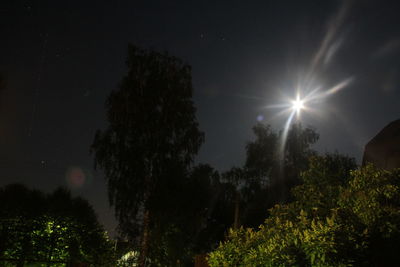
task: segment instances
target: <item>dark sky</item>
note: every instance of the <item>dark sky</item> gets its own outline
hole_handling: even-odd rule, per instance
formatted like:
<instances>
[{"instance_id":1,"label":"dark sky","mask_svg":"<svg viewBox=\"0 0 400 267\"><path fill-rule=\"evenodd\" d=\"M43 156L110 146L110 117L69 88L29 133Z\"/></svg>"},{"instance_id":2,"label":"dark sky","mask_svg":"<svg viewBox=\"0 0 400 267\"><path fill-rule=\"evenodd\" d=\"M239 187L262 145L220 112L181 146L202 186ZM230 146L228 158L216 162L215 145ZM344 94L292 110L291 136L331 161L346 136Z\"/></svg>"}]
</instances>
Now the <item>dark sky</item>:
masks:
<instances>
[{"instance_id":1,"label":"dark sky","mask_svg":"<svg viewBox=\"0 0 400 267\"><path fill-rule=\"evenodd\" d=\"M312 125L320 134L320 139L315 148L321 152L337 150L361 160L363 147L383 126L400 117L400 8L396 1L296 1L138 1L36 1L6 0L0 2L0 71L7 76L8 86L0 95L0 186L14 182L22 182L32 187L47 191L61 185L70 187L75 194L84 196L93 204L102 222L111 231L115 224L107 200L105 181L100 172L93 171L93 159L88 152L96 129L105 127L104 103L111 90L115 88L126 70L124 63L129 42L148 48L163 50L181 58L193 67L194 100L201 129L206 133L206 141L199 154L198 161L210 164L220 170L243 164L245 143L253 138L251 128L259 119L278 130L283 128L287 116L275 116L282 110L265 107L287 101L282 96L295 97L295 87L311 73L313 84L322 92L347 79L353 80L346 87L310 106L315 111L303 112L300 119L304 125ZM314 88L302 88L306 91Z\"/></svg>"}]
</instances>

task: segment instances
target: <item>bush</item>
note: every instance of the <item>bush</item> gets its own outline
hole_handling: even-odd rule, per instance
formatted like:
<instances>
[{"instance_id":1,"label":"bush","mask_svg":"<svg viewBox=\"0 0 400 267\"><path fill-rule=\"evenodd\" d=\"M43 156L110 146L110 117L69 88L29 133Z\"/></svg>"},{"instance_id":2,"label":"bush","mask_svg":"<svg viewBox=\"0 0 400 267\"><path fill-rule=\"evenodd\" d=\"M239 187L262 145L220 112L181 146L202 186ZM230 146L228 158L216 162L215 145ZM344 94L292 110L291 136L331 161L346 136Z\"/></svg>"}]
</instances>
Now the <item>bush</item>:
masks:
<instances>
[{"instance_id":1,"label":"bush","mask_svg":"<svg viewBox=\"0 0 400 267\"><path fill-rule=\"evenodd\" d=\"M297 187L293 191L296 200L286 205L277 205L270 210L270 215L258 230L246 229L230 230L227 241L221 243L217 249L209 254L209 266L377 266L394 266L400 259L398 252L400 237L400 169L392 171L381 170L369 165L358 170L349 170L355 166L354 161L336 154L312 158L309 170L302 174L303 184Z\"/></svg>"}]
</instances>

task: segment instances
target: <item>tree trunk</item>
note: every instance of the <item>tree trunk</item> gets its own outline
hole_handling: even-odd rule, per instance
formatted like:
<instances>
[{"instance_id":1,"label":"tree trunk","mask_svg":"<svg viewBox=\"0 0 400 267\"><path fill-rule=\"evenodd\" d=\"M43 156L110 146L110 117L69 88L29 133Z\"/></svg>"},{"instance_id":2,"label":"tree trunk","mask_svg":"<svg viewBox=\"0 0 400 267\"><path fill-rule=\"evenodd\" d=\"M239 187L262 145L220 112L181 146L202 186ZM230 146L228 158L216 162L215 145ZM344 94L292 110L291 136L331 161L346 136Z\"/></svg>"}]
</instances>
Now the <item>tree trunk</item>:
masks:
<instances>
[{"instance_id":1,"label":"tree trunk","mask_svg":"<svg viewBox=\"0 0 400 267\"><path fill-rule=\"evenodd\" d=\"M149 234L150 214L149 210L145 210L143 218L143 230L141 244L141 249L139 259L139 267L145 267L146 263L147 254L149 245Z\"/></svg>"},{"instance_id":2,"label":"tree trunk","mask_svg":"<svg viewBox=\"0 0 400 267\"><path fill-rule=\"evenodd\" d=\"M149 245L150 225L150 212L148 207L146 207L150 198L151 190L150 185L151 187L151 178L153 174L153 168L152 161L150 161L149 164L149 174L151 175L146 176L145 181L145 185L146 187L144 197L144 205L143 224L143 228L140 247L139 262L139 267L145 267L146 265L146 260L148 252Z\"/></svg>"},{"instance_id":3,"label":"tree trunk","mask_svg":"<svg viewBox=\"0 0 400 267\"><path fill-rule=\"evenodd\" d=\"M234 229L238 229L239 227L239 217L240 205L239 207L240 203L240 194L237 190L236 192L235 207L234 219L234 223L233 227Z\"/></svg>"}]
</instances>

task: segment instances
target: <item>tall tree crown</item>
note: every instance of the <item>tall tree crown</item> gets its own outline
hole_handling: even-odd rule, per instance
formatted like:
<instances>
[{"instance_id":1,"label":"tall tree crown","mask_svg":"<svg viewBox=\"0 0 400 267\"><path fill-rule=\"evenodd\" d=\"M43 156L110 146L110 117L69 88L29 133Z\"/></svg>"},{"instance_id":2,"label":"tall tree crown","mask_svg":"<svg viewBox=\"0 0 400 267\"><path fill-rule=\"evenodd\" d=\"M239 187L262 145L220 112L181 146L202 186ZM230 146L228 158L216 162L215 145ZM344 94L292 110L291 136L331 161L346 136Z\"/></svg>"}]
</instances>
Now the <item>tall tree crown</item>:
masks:
<instances>
[{"instance_id":1,"label":"tall tree crown","mask_svg":"<svg viewBox=\"0 0 400 267\"><path fill-rule=\"evenodd\" d=\"M120 225L129 224L140 214L140 209L147 205L160 180L165 178L167 173L172 169L186 168L190 165L204 140L204 134L198 130L198 123L195 116L195 108L192 101L192 91L191 68L179 59L164 53L141 49L131 44L128 51L127 65L128 69L127 73L122 79L117 90L112 91L106 103L106 111L109 124L105 131L97 131L92 149L95 155L95 163L101 167L105 173L108 183L110 203L115 206Z\"/></svg>"}]
</instances>

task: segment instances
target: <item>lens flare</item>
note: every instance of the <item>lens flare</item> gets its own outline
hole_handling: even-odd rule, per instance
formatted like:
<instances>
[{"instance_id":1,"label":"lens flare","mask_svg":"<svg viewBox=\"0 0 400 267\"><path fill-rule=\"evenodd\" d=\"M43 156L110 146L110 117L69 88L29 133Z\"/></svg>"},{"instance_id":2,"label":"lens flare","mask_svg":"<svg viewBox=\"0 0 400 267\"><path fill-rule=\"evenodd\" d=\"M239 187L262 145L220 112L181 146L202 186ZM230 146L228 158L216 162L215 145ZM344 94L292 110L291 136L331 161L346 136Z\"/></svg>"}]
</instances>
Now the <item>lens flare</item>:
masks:
<instances>
[{"instance_id":1,"label":"lens flare","mask_svg":"<svg viewBox=\"0 0 400 267\"><path fill-rule=\"evenodd\" d=\"M327 27L326 32L322 39L319 47L310 59L310 64L301 73L297 78L297 82L290 85L295 89L296 97L286 97L281 103L267 106L267 108L274 108L281 109L270 119L274 119L280 116L286 116L284 127L280 137L281 144L279 150L280 163L283 164L287 139L291 125L295 119L300 120L300 115L304 113L308 113L316 116L320 116L327 112L329 106L324 100L338 93L351 84L355 78L351 76L333 85L325 84L318 79L324 77L329 68L330 63L333 61L335 56L344 45L346 32L342 32L344 24L352 6L351 1L345 1L340 7L335 15L329 21Z\"/></svg>"},{"instance_id":2,"label":"lens flare","mask_svg":"<svg viewBox=\"0 0 400 267\"><path fill-rule=\"evenodd\" d=\"M298 115L300 112L304 107L304 101L299 98L301 97L297 96L296 100L292 101L292 108Z\"/></svg>"},{"instance_id":3,"label":"lens flare","mask_svg":"<svg viewBox=\"0 0 400 267\"><path fill-rule=\"evenodd\" d=\"M93 177L90 171L81 167L77 166L70 166L66 171L65 175L66 181L68 185L71 189L79 189L89 185L91 182Z\"/></svg>"},{"instance_id":4,"label":"lens flare","mask_svg":"<svg viewBox=\"0 0 400 267\"><path fill-rule=\"evenodd\" d=\"M283 162L287 138L289 131L294 119L300 120L300 114L304 112L316 115L321 115L324 111L323 107L325 106L324 100L339 92L350 85L354 81L354 77L351 76L329 87L307 85L297 86L295 99L286 97L283 103L266 106L270 108L278 109L282 110L275 115L278 116L287 116L282 133L280 142L281 144L279 148L278 155L282 164Z\"/></svg>"},{"instance_id":5,"label":"lens flare","mask_svg":"<svg viewBox=\"0 0 400 267\"><path fill-rule=\"evenodd\" d=\"M73 166L75 167L70 167L67 171L66 175L66 179L69 186L73 188L79 188L83 186L85 184L86 180L86 176L83 170L79 167Z\"/></svg>"}]
</instances>

